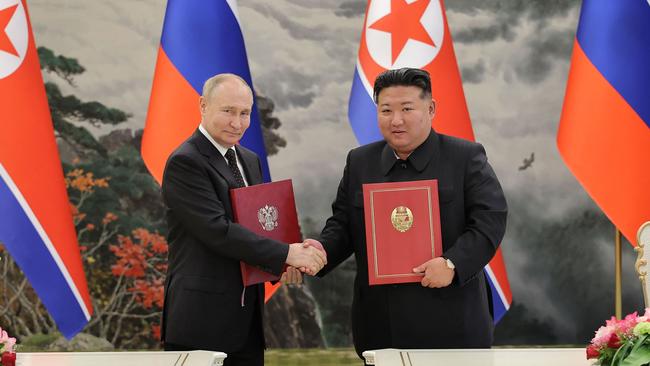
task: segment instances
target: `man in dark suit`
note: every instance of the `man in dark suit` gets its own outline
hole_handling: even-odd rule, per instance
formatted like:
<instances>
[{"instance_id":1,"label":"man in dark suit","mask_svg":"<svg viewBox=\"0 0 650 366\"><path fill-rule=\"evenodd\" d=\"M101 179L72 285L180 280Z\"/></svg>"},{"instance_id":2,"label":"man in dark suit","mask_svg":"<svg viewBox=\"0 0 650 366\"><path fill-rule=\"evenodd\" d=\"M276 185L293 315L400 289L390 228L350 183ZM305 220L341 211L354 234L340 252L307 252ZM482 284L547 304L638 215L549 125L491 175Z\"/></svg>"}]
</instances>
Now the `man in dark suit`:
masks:
<instances>
[{"instance_id":1,"label":"man in dark suit","mask_svg":"<svg viewBox=\"0 0 650 366\"><path fill-rule=\"evenodd\" d=\"M166 350L189 350L196 349L222 351L228 354L225 365L263 365L264 340L262 322L264 291L263 285L243 287L240 271L240 260L274 274L280 274L285 264L301 268L309 274L316 273L326 262L324 253L316 248L298 243L288 245L259 236L232 221L233 215L229 194L229 189L262 183L261 163L255 153L237 144L250 123L250 116L253 103L253 93L244 80L233 74L220 74L206 81L199 104L202 118L199 129L168 158L164 173L162 187L163 198L167 208L169 260L165 289L162 336Z\"/></svg>"},{"instance_id":2,"label":"man in dark suit","mask_svg":"<svg viewBox=\"0 0 650 366\"><path fill-rule=\"evenodd\" d=\"M352 324L354 345L359 356L365 350L388 348L486 348L492 345L493 324L487 283L482 270L493 256L505 232L507 206L501 187L480 144L436 133L430 126L435 110L429 74L424 70L406 68L383 72L374 84L374 99L377 104L378 124L384 140L350 150L335 201L332 206L333 212L321 234L321 241L327 253L328 263L318 275L325 275L353 253L356 259L357 267L352 306ZM424 275L421 283L369 286L364 217L363 183L411 181L438 179L443 254L413 269Z\"/></svg>"}]
</instances>

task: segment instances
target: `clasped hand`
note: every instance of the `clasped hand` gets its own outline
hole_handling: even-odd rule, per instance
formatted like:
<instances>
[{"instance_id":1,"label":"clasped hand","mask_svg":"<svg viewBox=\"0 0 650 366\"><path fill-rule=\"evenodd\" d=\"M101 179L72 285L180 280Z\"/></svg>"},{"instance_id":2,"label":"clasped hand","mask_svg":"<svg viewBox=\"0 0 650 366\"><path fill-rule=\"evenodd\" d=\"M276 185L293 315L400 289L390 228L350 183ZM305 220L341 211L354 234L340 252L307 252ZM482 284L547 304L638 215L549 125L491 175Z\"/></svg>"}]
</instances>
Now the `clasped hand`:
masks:
<instances>
[{"instance_id":1,"label":"clasped hand","mask_svg":"<svg viewBox=\"0 0 650 366\"><path fill-rule=\"evenodd\" d=\"M285 284L302 284L302 274L305 273L312 276L319 272L327 263L327 255L321 243L313 239L307 239L302 243L298 243L290 244L289 252L286 263L290 266L286 270L282 275L280 281Z\"/></svg>"}]
</instances>

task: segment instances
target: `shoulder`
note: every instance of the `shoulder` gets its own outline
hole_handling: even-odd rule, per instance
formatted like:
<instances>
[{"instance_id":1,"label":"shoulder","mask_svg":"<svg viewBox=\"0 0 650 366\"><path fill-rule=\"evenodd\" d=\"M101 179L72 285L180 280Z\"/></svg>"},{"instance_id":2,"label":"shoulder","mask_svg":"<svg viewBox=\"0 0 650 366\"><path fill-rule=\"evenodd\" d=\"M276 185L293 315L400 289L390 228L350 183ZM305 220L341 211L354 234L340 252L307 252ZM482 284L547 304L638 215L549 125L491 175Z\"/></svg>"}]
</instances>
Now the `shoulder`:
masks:
<instances>
[{"instance_id":1,"label":"shoulder","mask_svg":"<svg viewBox=\"0 0 650 366\"><path fill-rule=\"evenodd\" d=\"M173 151L168 158L167 163L168 165L172 161L184 161L188 159L193 160L198 160L198 158L201 154L193 140L193 137L191 137L186 140Z\"/></svg>"},{"instance_id":2,"label":"shoulder","mask_svg":"<svg viewBox=\"0 0 650 366\"><path fill-rule=\"evenodd\" d=\"M478 148L483 145L479 143L464 139L448 135L442 134L438 134L438 136L441 147L458 149L469 150L474 150Z\"/></svg>"},{"instance_id":3,"label":"shoulder","mask_svg":"<svg viewBox=\"0 0 650 366\"><path fill-rule=\"evenodd\" d=\"M245 147L240 144L241 145L237 145L237 149L242 158L247 159L252 159L259 160L259 156L253 151Z\"/></svg>"},{"instance_id":4,"label":"shoulder","mask_svg":"<svg viewBox=\"0 0 650 366\"><path fill-rule=\"evenodd\" d=\"M446 154L455 157L463 157L468 158L479 154L486 154L482 144L468 140L452 136L442 134L438 134L440 150L441 154Z\"/></svg>"},{"instance_id":5,"label":"shoulder","mask_svg":"<svg viewBox=\"0 0 650 366\"><path fill-rule=\"evenodd\" d=\"M353 160L374 158L379 155L380 155L387 143L383 140L379 141L360 146L349 151L348 160Z\"/></svg>"},{"instance_id":6,"label":"shoulder","mask_svg":"<svg viewBox=\"0 0 650 366\"><path fill-rule=\"evenodd\" d=\"M168 177L185 174L189 171L201 170L202 161L205 161L195 142L193 141L193 136L186 140L173 151L168 158L163 173L163 186L168 179Z\"/></svg>"}]
</instances>

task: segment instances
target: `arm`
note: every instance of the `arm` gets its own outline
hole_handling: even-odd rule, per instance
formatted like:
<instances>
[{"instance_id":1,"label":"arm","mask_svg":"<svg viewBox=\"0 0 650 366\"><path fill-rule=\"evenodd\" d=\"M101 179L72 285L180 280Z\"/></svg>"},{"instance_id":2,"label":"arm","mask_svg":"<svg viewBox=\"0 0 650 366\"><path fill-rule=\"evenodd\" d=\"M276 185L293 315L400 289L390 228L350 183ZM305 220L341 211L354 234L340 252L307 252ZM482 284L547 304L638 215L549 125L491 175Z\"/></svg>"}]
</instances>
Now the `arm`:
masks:
<instances>
[{"instance_id":1,"label":"arm","mask_svg":"<svg viewBox=\"0 0 650 366\"><path fill-rule=\"evenodd\" d=\"M287 258L289 246L276 241L259 236L239 225L230 221L226 214L226 211L203 167L192 157L185 155L172 155L165 169L162 187L162 192L165 203L172 213L191 234L212 251L222 256L256 265L275 274L279 274Z\"/></svg>"},{"instance_id":2,"label":"arm","mask_svg":"<svg viewBox=\"0 0 650 366\"><path fill-rule=\"evenodd\" d=\"M465 221L466 225L464 231L452 247L443 254L445 258L450 259L455 265L456 276L459 284L462 285L474 278L488 263L494 255L505 233L507 213L507 205L503 191L495 174L488 162L483 146L479 144L472 144L470 156L466 165L464 183Z\"/></svg>"},{"instance_id":3,"label":"arm","mask_svg":"<svg viewBox=\"0 0 650 366\"><path fill-rule=\"evenodd\" d=\"M351 158L349 153L347 157L346 164L343 175L338 188L336 198L332 205L332 216L328 219L324 228L321 234L321 242L327 254L327 258L328 264L319 272L319 276L323 276L332 270L352 254L354 250L350 241L349 228L349 219L348 215L349 211L349 199L348 195L350 162Z\"/></svg>"}]
</instances>

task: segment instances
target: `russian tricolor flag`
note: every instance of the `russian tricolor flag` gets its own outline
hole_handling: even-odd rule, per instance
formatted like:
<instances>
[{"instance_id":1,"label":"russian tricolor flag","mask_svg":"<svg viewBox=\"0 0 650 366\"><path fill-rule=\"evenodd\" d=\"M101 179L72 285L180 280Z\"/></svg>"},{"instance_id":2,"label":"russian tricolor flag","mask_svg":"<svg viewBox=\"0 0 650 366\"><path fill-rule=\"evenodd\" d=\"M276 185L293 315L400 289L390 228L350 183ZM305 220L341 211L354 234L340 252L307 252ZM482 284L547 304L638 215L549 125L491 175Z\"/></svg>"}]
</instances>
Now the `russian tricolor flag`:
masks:
<instances>
[{"instance_id":1,"label":"russian tricolor flag","mask_svg":"<svg viewBox=\"0 0 650 366\"><path fill-rule=\"evenodd\" d=\"M235 0L169 0L167 6L147 117L143 136L141 153L146 166L160 184L167 157L197 129L201 118L199 110L199 97L202 92L203 83L209 78L219 73L231 73L239 75L253 87ZM259 116L255 105L251 117L251 123L240 142L244 146L256 152L262 163L263 174L265 181L270 181L270 177Z\"/></svg>"},{"instance_id":2,"label":"russian tricolor flag","mask_svg":"<svg viewBox=\"0 0 650 366\"><path fill-rule=\"evenodd\" d=\"M589 194L614 224L632 244L636 246L636 233L643 222L650 220L650 1L642 0L608 1L584 0L574 47L564 104L557 139L559 151L568 167Z\"/></svg>"},{"instance_id":3,"label":"russian tricolor flag","mask_svg":"<svg viewBox=\"0 0 650 366\"><path fill-rule=\"evenodd\" d=\"M450 32L448 27L443 0L369 0L367 8L350 98L348 115L353 130L360 144L364 144L383 139L377 124L376 106L372 98L374 81L378 74L388 69L395 69L405 67L414 67L428 70L432 77L432 93L436 103L436 116L431 123L437 132L467 139L474 141L474 135L470 118L467 108ZM491 287L495 322L498 322L509 308L512 301L512 295L500 247L495 256L486 267L485 271Z\"/></svg>"},{"instance_id":4,"label":"russian tricolor flag","mask_svg":"<svg viewBox=\"0 0 650 366\"><path fill-rule=\"evenodd\" d=\"M25 0L0 1L0 239L26 276L65 337L70 338L83 329L90 317L92 309L71 212L40 67Z\"/></svg>"},{"instance_id":5,"label":"russian tricolor flag","mask_svg":"<svg viewBox=\"0 0 650 366\"><path fill-rule=\"evenodd\" d=\"M159 183L161 183L165 164L170 154L197 129L201 118L199 110L199 100L205 80L219 73L232 73L240 76L253 88L246 52L235 0L168 0L150 101L142 143L141 153L146 166ZM271 181L260 120L256 105L254 105L251 117L251 122L240 143L255 152L260 158L264 180ZM266 283L266 297L267 301L279 286Z\"/></svg>"}]
</instances>

